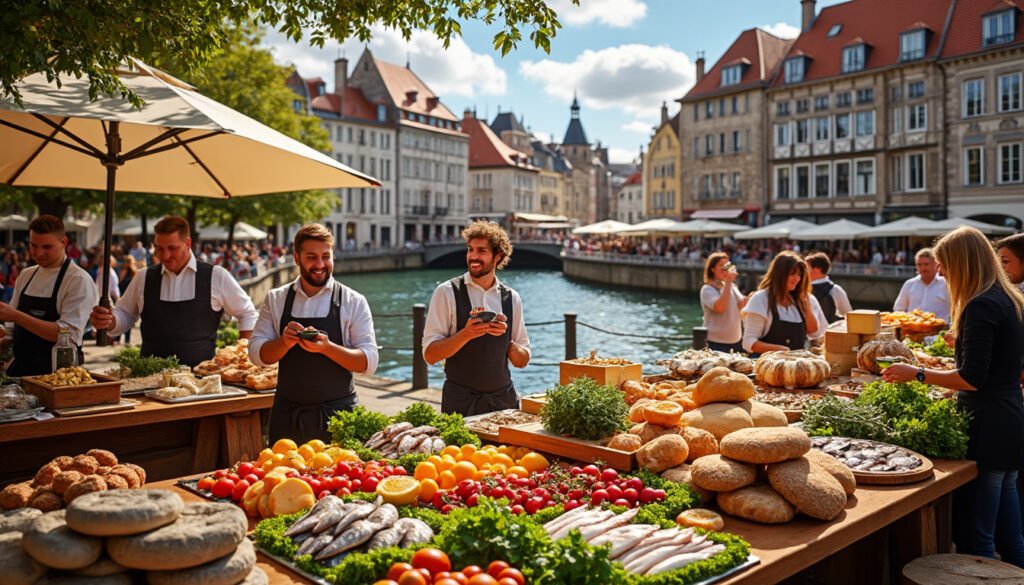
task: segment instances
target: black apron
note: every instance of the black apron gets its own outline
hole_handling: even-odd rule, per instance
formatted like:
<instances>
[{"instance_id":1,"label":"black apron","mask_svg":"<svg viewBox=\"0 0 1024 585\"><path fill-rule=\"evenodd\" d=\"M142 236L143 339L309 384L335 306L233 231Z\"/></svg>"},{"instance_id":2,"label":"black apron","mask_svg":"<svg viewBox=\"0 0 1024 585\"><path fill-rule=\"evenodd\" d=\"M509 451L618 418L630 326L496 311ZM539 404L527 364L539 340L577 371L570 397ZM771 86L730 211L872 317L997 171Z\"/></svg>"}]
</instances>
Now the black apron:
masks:
<instances>
[{"instance_id":1,"label":"black apron","mask_svg":"<svg viewBox=\"0 0 1024 585\"><path fill-rule=\"evenodd\" d=\"M487 334L470 341L454 355L445 360L446 380L443 387L442 400L442 413L459 412L465 417L518 407L518 397L511 379L507 356L513 324L512 291L500 283L499 286L503 314L507 317L507 329L501 337ZM458 277L450 281L454 291L457 332L465 327L469 319L472 306L463 277Z\"/></svg>"},{"instance_id":2,"label":"black apron","mask_svg":"<svg viewBox=\"0 0 1024 585\"><path fill-rule=\"evenodd\" d=\"M834 323L840 319L836 312L836 304L831 292L835 285L830 281L825 281L812 285L812 293L818 300L824 315L829 324Z\"/></svg>"},{"instance_id":3,"label":"black apron","mask_svg":"<svg viewBox=\"0 0 1024 585\"><path fill-rule=\"evenodd\" d=\"M52 373L52 352L55 342L48 341L15 324L13 342L14 361L8 373L11 376L28 376ZM47 322L56 322L60 317L57 306L57 296L72 259L68 257L63 264L55 282L50 297L39 297L28 295L27 291L33 279L41 268L35 270L22 290L18 303L17 310ZM82 349L79 345L79 363L84 363Z\"/></svg>"},{"instance_id":4,"label":"black apron","mask_svg":"<svg viewBox=\"0 0 1024 585\"><path fill-rule=\"evenodd\" d=\"M793 300L794 305L801 317L801 322L790 322L781 320L775 303L769 301L769 306L772 316L772 323L767 334L759 340L765 343L785 346L792 350L798 350L805 349L807 335L804 317L797 301Z\"/></svg>"},{"instance_id":5,"label":"black apron","mask_svg":"<svg viewBox=\"0 0 1024 585\"><path fill-rule=\"evenodd\" d=\"M279 362L278 385L269 421L269 439L271 444L282 438L290 438L300 445L312 439L320 439L329 442L331 438L327 428L328 419L340 410L352 410L358 403L352 373L324 355L308 352L294 345ZM291 315L296 292L293 285L289 289L279 325L279 333L283 335L285 327L290 321L297 321L307 327L314 327L326 333L330 341L338 345L343 345L343 330L340 318L342 284L335 282L328 316L320 318L296 318Z\"/></svg>"},{"instance_id":6,"label":"black apron","mask_svg":"<svg viewBox=\"0 0 1024 585\"><path fill-rule=\"evenodd\" d=\"M147 269L145 274L144 303L141 319L141 331L143 340L141 351L142 357L153 356L165 358L175 354L181 363L193 367L203 361L214 358L217 334L223 311L214 311L211 306L213 265L197 261L194 298L186 301L164 301L160 298L163 269L160 264Z\"/></svg>"}]
</instances>

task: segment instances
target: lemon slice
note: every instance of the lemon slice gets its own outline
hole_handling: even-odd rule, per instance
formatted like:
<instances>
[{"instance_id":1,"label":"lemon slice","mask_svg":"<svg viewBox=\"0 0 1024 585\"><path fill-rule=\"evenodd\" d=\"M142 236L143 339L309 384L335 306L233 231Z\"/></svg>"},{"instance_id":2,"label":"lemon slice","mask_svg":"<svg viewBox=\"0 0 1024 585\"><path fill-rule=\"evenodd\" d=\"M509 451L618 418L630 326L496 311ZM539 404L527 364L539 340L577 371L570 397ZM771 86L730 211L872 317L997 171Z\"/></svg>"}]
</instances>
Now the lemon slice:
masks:
<instances>
[{"instance_id":1,"label":"lemon slice","mask_svg":"<svg viewBox=\"0 0 1024 585\"><path fill-rule=\"evenodd\" d=\"M696 527L711 531L718 531L724 529L724 521L718 513L707 509L697 508L686 510L678 515L676 520L679 525L686 526Z\"/></svg>"},{"instance_id":2,"label":"lemon slice","mask_svg":"<svg viewBox=\"0 0 1024 585\"><path fill-rule=\"evenodd\" d=\"M385 502L398 506L411 505L417 500L421 487L420 481L413 477L405 476L390 476L381 480L377 485L376 492Z\"/></svg>"}]
</instances>

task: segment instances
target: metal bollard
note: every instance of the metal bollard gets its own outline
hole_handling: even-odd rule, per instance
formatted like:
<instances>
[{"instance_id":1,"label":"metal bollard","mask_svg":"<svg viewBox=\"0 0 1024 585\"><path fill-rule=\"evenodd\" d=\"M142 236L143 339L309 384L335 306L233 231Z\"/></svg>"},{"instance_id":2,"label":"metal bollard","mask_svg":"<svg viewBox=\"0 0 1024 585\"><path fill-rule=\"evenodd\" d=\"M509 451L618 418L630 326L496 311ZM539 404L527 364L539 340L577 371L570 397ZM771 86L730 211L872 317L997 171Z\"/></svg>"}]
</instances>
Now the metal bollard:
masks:
<instances>
[{"instance_id":1,"label":"metal bollard","mask_svg":"<svg viewBox=\"0 0 1024 585\"><path fill-rule=\"evenodd\" d=\"M704 327L694 327L692 330L692 345L693 349L703 349L707 347L707 329Z\"/></svg>"},{"instance_id":2,"label":"metal bollard","mask_svg":"<svg viewBox=\"0 0 1024 585\"><path fill-rule=\"evenodd\" d=\"M428 379L428 366L423 356L423 352L422 339L425 326L426 306L421 303L413 304L413 328L412 332L413 338L413 363L412 390L427 388L429 384Z\"/></svg>"},{"instance_id":3,"label":"metal bollard","mask_svg":"<svg viewBox=\"0 0 1024 585\"><path fill-rule=\"evenodd\" d=\"M576 326L577 314L573 312L564 313L565 331L565 360L571 360L577 358L576 341Z\"/></svg>"}]
</instances>

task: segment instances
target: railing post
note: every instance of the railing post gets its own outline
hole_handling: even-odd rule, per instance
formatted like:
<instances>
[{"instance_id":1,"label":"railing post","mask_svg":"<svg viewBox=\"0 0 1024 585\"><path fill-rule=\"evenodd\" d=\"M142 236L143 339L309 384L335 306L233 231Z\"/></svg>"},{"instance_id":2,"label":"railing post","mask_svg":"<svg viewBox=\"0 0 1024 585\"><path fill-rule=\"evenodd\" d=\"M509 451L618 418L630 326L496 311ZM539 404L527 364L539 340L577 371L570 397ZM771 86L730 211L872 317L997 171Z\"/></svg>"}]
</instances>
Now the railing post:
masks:
<instances>
[{"instance_id":1,"label":"railing post","mask_svg":"<svg viewBox=\"0 0 1024 585\"><path fill-rule=\"evenodd\" d=\"M413 363L412 390L428 388L428 368L422 352L422 339L425 326L426 306L420 302L412 306L413 314L412 334L413 336Z\"/></svg>"},{"instance_id":2,"label":"railing post","mask_svg":"<svg viewBox=\"0 0 1024 585\"><path fill-rule=\"evenodd\" d=\"M565 333L565 360L571 360L577 358L576 343L576 324L577 314L573 312L564 313Z\"/></svg>"},{"instance_id":3,"label":"railing post","mask_svg":"<svg viewBox=\"0 0 1024 585\"><path fill-rule=\"evenodd\" d=\"M692 328L692 345L693 349L703 349L707 347L707 328L701 326Z\"/></svg>"}]
</instances>

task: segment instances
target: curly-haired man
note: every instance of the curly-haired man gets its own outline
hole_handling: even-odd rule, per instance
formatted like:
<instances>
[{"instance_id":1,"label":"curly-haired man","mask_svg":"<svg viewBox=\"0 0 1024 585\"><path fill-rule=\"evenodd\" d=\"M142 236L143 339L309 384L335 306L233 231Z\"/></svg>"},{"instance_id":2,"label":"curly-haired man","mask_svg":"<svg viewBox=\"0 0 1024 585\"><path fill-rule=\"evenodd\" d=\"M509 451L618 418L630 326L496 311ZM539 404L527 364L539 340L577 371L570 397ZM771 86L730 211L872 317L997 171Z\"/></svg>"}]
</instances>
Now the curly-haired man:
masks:
<instances>
[{"instance_id":1,"label":"curly-haired man","mask_svg":"<svg viewBox=\"0 0 1024 585\"><path fill-rule=\"evenodd\" d=\"M423 337L423 356L430 365L445 359L446 378L442 398L442 411L446 413L456 412L469 416L518 407L518 398L512 381L508 363L522 369L530 360L529 340L523 319L522 302L518 293L497 279L495 271L508 265L513 250L507 234L498 224L476 221L463 230L462 236L466 243L468 272L438 286L432 295Z\"/></svg>"}]
</instances>

